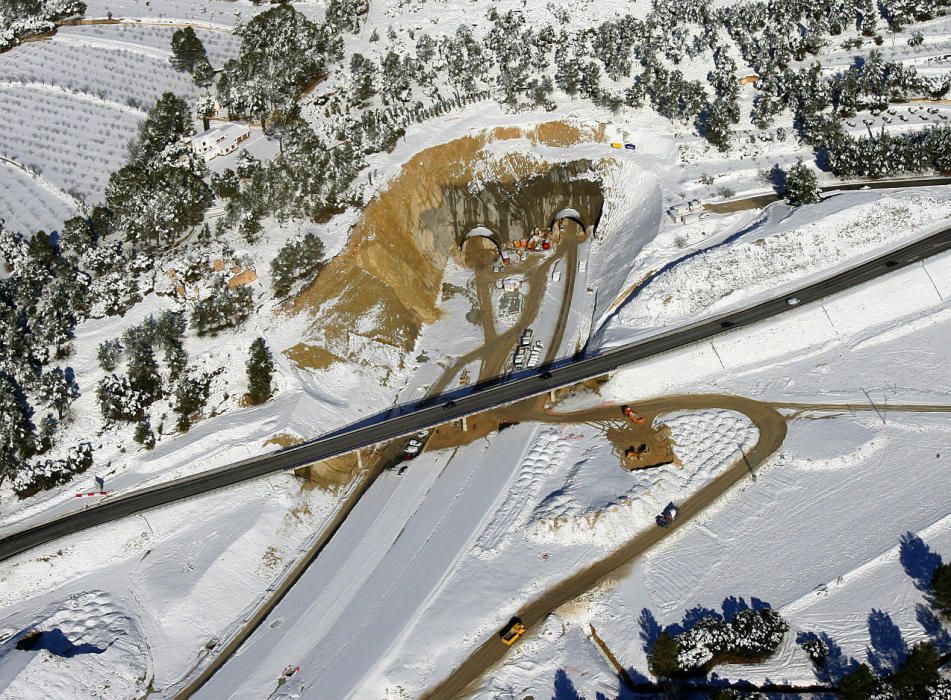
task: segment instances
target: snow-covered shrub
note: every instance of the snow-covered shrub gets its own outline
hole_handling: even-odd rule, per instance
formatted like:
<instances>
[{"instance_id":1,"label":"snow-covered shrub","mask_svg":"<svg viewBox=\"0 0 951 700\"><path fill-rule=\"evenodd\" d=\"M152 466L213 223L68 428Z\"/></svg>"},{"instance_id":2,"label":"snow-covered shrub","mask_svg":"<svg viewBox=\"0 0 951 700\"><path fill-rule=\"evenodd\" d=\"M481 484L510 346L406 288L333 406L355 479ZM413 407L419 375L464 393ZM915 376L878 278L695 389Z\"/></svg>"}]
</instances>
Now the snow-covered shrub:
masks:
<instances>
[{"instance_id":1,"label":"snow-covered shrub","mask_svg":"<svg viewBox=\"0 0 951 700\"><path fill-rule=\"evenodd\" d=\"M788 170L785 176L785 194L789 202L795 205L812 204L820 201L820 192L817 176L814 171L807 166L800 160Z\"/></svg>"},{"instance_id":2,"label":"snow-covered shrub","mask_svg":"<svg viewBox=\"0 0 951 700\"><path fill-rule=\"evenodd\" d=\"M196 303L192 312L191 321L199 335L215 335L224 329L236 327L245 321L250 315L253 309L253 294L251 288L244 286L239 286L231 290L219 276L210 296Z\"/></svg>"},{"instance_id":3,"label":"snow-covered shrub","mask_svg":"<svg viewBox=\"0 0 951 700\"><path fill-rule=\"evenodd\" d=\"M19 498L26 498L42 490L46 490L58 485L66 483L76 474L85 472L93 463L93 451L91 446L88 442L84 442L71 448L65 458L52 460L48 459L34 462L19 471L13 481L13 488Z\"/></svg>"},{"instance_id":4,"label":"snow-covered shrub","mask_svg":"<svg viewBox=\"0 0 951 700\"><path fill-rule=\"evenodd\" d=\"M748 609L740 611L730 622L715 615L705 616L690 628L674 637L676 648L678 673L687 675L705 672L720 663L759 660L767 657L778 649L788 628L787 624L777 612L767 608L759 610Z\"/></svg>"},{"instance_id":5,"label":"snow-covered shrub","mask_svg":"<svg viewBox=\"0 0 951 700\"><path fill-rule=\"evenodd\" d=\"M290 293L297 282L302 280L308 282L315 277L324 259L324 245L319 237L312 233L308 233L299 240L291 240L280 249L271 263L272 282L275 294L278 298L284 298Z\"/></svg>"}]
</instances>

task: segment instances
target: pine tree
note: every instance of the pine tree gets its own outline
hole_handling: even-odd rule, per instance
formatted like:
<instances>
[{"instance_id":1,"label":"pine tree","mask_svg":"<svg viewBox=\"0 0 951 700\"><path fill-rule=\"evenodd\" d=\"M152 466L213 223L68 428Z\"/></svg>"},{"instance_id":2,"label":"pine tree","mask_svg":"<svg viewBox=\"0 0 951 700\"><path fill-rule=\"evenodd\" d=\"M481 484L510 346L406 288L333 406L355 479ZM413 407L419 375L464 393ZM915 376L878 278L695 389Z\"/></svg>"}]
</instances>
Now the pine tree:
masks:
<instances>
[{"instance_id":1,"label":"pine tree","mask_svg":"<svg viewBox=\"0 0 951 700\"><path fill-rule=\"evenodd\" d=\"M251 344L247 366L246 364L249 385L248 398L251 404L260 404L267 400L272 394L272 377L274 369L274 365L272 357L264 339L259 337Z\"/></svg>"},{"instance_id":2,"label":"pine tree","mask_svg":"<svg viewBox=\"0 0 951 700\"><path fill-rule=\"evenodd\" d=\"M278 253L271 263L272 282L276 296L280 298L287 296L297 281L313 278L317 273L324 258L324 246L322 240L313 233L308 233L298 241L289 241Z\"/></svg>"},{"instance_id":3,"label":"pine tree","mask_svg":"<svg viewBox=\"0 0 951 700\"><path fill-rule=\"evenodd\" d=\"M143 406L149 406L163 396L161 378L158 372L158 366L152 347L144 343L141 343L131 349L128 372L129 384L131 388L138 396Z\"/></svg>"},{"instance_id":4,"label":"pine tree","mask_svg":"<svg viewBox=\"0 0 951 700\"><path fill-rule=\"evenodd\" d=\"M174 32L171 40L172 58L170 59L174 67L179 70L191 73L195 71L197 66L202 63L208 64L207 52L192 27L185 27Z\"/></svg>"},{"instance_id":5,"label":"pine tree","mask_svg":"<svg viewBox=\"0 0 951 700\"><path fill-rule=\"evenodd\" d=\"M183 432L188 430L191 424L193 416L205 407L210 393L210 377L204 373L200 373L183 377L176 388L174 410L178 416L177 427Z\"/></svg>"},{"instance_id":6,"label":"pine tree","mask_svg":"<svg viewBox=\"0 0 951 700\"><path fill-rule=\"evenodd\" d=\"M36 440L35 427L32 421L33 410L19 384L14 377L0 371L0 433L3 437L0 441L0 482L6 478L15 476L26 465L26 459L35 454Z\"/></svg>"},{"instance_id":7,"label":"pine tree","mask_svg":"<svg viewBox=\"0 0 951 700\"><path fill-rule=\"evenodd\" d=\"M807 167L800 159L796 165L792 166L786 174L785 183L785 194L788 201L794 205L812 204L820 201L820 192L817 177L813 170Z\"/></svg>"},{"instance_id":8,"label":"pine tree","mask_svg":"<svg viewBox=\"0 0 951 700\"><path fill-rule=\"evenodd\" d=\"M657 638L648 656L648 662L651 673L658 678L672 678L680 672L678 657L680 649L676 638L665 630Z\"/></svg>"},{"instance_id":9,"label":"pine tree","mask_svg":"<svg viewBox=\"0 0 951 700\"><path fill-rule=\"evenodd\" d=\"M134 433L133 438L137 443L141 444L147 449L152 449L156 443L155 435L151 427L150 421L146 418L138 421Z\"/></svg>"},{"instance_id":10,"label":"pine tree","mask_svg":"<svg viewBox=\"0 0 951 700\"><path fill-rule=\"evenodd\" d=\"M947 563L940 565L935 571L931 583L931 587L934 598L934 604L938 611L946 617L951 619L951 563Z\"/></svg>"},{"instance_id":11,"label":"pine tree","mask_svg":"<svg viewBox=\"0 0 951 700\"><path fill-rule=\"evenodd\" d=\"M838 695L841 700L869 700L880 686L880 682L866 664L858 664L854 669L842 677L838 685Z\"/></svg>"},{"instance_id":12,"label":"pine tree","mask_svg":"<svg viewBox=\"0 0 951 700\"><path fill-rule=\"evenodd\" d=\"M43 375L41 382L40 395L42 400L52 409L56 412L57 418L61 420L66 416L70 405L80 394L79 387L75 380L74 371L70 368L56 367Z\"/></svg>"},{"instance_id":13,"label":"pine tree","mask_svg":"<svg viewBox=\"0 0 951 700\"><path fill-rule=\"evenodd\" d=\"M929 642L923 642L914 645L910 651L901 669L893 675L892 684L900 693L902 698L908 698L912 700L928 700L932 697L931 689L940 679L939 673L940 659L934 644Z\"/></svg>"}]
</instances>

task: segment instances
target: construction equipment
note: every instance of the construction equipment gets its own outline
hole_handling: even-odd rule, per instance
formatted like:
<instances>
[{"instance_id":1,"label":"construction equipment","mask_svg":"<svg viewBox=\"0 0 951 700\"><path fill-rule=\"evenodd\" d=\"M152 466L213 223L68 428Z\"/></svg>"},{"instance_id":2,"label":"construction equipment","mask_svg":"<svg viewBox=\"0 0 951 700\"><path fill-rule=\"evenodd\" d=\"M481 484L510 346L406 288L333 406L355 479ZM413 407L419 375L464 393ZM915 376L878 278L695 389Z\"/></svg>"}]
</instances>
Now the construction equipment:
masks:
<instances>
[{"instance_id":1,"label":"construction equipment","mask_svg":"<svg viewBox=\"0 0 951 700\"><path fill-rule=\"evenodd\" d=\"M628 459L637 459L642 455L648 453L650 450L649 446L645 443L641 443L637 446L632 445L625 449L624 456Z\"/></svg>"},{"instance_id":2,"label":"construction equipment","mask_svg":"<svg viewBox=\"0 0 951 700\"><path fill-rule=\"evenodd\" d=\"M526 629L524 625L518 617L514 617L509 621L508 625L498 633L503 644L510 646L516 642Z\"/></svg>"},{"instance_id":3,"label":"construction equipment","mask_svg":"<svg viewBox=\"0 0 951 700\"><path fill-rule=\"evenodd\" d=\"M627 405L622 405L622 411L626 418L627 417L630 422L635 425L641 425L645 423L646 419L638 415L631 407Z\"/></svg>"},{"instance_id":4,"label":"construction equipment","mask_svg":"<svg viewBox=\"0 0 951 700\"><path fill-rule=\"evenodd\" d=\"M677 508L671 501L665 508L656 518L657 525L663 528L668 527L670 523L674 521L678 514Z\"/></svg>"}]
</instances>

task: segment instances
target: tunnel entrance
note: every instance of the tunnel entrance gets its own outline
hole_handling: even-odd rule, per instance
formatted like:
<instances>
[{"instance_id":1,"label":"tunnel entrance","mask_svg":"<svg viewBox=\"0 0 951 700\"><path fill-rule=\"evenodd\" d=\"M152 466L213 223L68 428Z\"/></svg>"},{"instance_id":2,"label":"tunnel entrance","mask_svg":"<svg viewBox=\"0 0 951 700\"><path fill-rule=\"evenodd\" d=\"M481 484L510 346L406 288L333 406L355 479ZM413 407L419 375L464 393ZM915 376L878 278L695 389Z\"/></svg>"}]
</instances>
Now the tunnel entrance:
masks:
<instances>
[{"instance_id":1,"label":"tunnel entrance","mask_svg":"<svg viewBox=\"0 0 951 700\"><path fill-rule=\"evenodd\" d=\"M581 229L582 233L587 232L587 226L582 215L578 210L571 207L567 207L558 211L551 220L550 228L554 231L556 226L560 221L569 220L575 222Z\"/></svg>"}]
</instances>

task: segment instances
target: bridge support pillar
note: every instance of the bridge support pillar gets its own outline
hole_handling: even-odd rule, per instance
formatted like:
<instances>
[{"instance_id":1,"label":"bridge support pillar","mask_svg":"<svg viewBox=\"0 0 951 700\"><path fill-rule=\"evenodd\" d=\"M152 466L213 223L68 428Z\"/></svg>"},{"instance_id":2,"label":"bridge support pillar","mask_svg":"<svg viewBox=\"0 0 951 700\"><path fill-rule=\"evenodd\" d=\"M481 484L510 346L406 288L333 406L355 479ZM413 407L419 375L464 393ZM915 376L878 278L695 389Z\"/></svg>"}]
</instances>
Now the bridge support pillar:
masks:
<instances>
[{"instance_id":1,"label":"bridge support pillar","mask_svg":"<svg viewBox=\"0 0 951 700\"><path fill-rule=\"evenodd\" d=\"M554 404L555 400L555 391L556 390L552 389L549 392L549 402L553 404Z\"/></svg>"},{"instance_id":2,"label":"bridge support pillar","mask_svg":"<svg viewBox=\"0 0 951 700\"><path fill-rule=\"evenodd\" d=\"M467 419L464 415L461 420L462 431L467 433Z\"/></svg>"},{"instance_id":3,"label":"bridge support pillar","mask_svg":"<svg viewBox=\"0 0 951 700\"><path fill-rule=\"evenodd\" d=\"M361 448L356 450L357 459L357 463L358 469L362 471L364 467L362 457L362 452Z\"/></svg>"}]
</instances>

